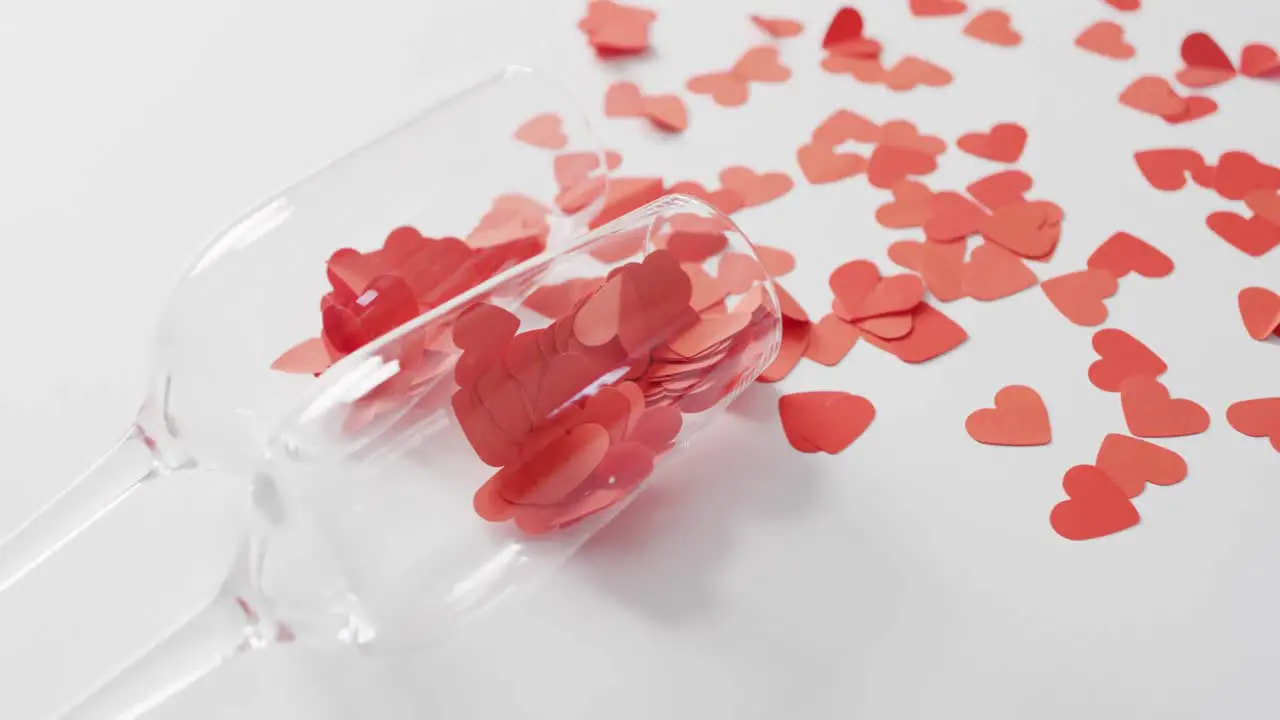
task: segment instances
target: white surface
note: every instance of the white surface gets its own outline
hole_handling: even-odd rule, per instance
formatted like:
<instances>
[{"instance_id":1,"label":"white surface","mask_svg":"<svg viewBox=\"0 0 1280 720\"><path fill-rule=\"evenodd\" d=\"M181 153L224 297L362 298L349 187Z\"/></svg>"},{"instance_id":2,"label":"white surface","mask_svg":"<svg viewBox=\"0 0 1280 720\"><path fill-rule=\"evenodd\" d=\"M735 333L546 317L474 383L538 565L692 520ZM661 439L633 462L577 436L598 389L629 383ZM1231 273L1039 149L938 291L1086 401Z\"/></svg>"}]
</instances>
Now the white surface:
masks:
<instances>
[{"instance_id":1,"label":"white surface","mask_svg":"<svg viewBox=\"0 0 1280 720\"><path fill-rule=\"evenodd\" d=\"M825 276L840 260L883 256L887 243L913 234L884 231L871 214L888 197L861 179L812 188L800 177L793 153L828 112L846 106L879 121L903 117L946 139L1002 121L1022 121L1032 136L1021 165L1037 179L1034 195L1059 202L1068 214L1062 247L1041 277L1079 268L1098 242L1121 228L1159 244L1179 265L1169 280L1124 279L1109 324L1131 330L1168 360L1170 388L1207 406L1215 423L1206 435L1169 442L1190 462L1189 479L1140 496L1141 526L1112 538L1074 545L1055 536L1046 521L1067 466L1090 462L1104 433L1124 430L1117 399L1087 384L1091 331L1068 324L1037 290L989 305L963 301L946 306L973 339L929 366L908 366L864 344L836 370L806 363L778 389L759 387L715 434L734 451L645 495L552 582L441 647L412 658L370 661L275 649L225 668L156 713L159 718L783 718L1274 718L1280 539L1280 454L1229 429L1222 414L1232 400L1280 394L1276 347L1247 340L1235 312L1235 293L1247 284L1278 286L1280 251L1258 261L1233 250L1203 227L1206 213L1233 205L1197 188L1167 196L1144 186L1130 155L1142 147L1242 148L1279 162L1280 85L1240 79L1212 92L1223 107L1215 116L1176 128L1117 105L1116 94L1140 72L1172 73L1185 32L1205 28L1233 54L1248 40L1280 45L1280 6L1249 0L1167 0L1121 15L1099 1L1006 0L1026 43L1013 51L983 45L960 35L961 19L910 19L905 2L864 3L870 31L892 54L917 53L953 70L953 86L895 94L819 70L819 35L838 3L655 1L654 57L607 67L593 58L576 26L583 2L280 1L10 3L0 17L0 296L6 336L0 362L0 435L4 440L0 535L8 532L111 445L140 398L149 332L171 280L210 234L257 200L391 125L428 100L510 60L560 72L597 114L606 84L623 73L651 91L678 90L691 74L724 68L760 37L745 15L774 12L804 19L808 32L782 46L795 78L731 110L691 96L692 127L679 139L658 138L638 121L610 121L601 131L624 156L623 173L709 181L729 163L790 172L800 185L781 201L737 215L751 239L796 250L801 267L785 284L813 312L828 303ZM221 514L240 500L212 479L152 489L0 601L0 718L44 718L149 642L218 580ZM773 407L777 391L842 388L871 397L880 413L870 431L841 457L804 457L786 446ZM1055 423L1051 447L1022 450L981 447L964 436L963 418L1012 381L1039 388ZM1099 19L1120 18L1140 56L1128 64L1092 57L1070 45L1078 30ZM994 167L951 150L929 185L958 188Z\"/></svg>"}]
</instances>

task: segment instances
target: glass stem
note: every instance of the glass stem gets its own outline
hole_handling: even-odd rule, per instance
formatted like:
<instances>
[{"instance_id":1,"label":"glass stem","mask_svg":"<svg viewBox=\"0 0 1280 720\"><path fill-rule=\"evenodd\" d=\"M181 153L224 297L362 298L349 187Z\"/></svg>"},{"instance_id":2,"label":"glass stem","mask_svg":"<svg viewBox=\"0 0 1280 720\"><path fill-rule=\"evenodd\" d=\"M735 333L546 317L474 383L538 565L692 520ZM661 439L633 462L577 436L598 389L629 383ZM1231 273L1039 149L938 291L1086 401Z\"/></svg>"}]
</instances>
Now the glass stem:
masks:
<instances>
[{"instance_id":1,"label":"glass stem","mask_svg":"<svg viewBox=\"0 0 1280 720\"><path fill-rule=\"evenodd\" d=\"M0 545L0 593L18 581L121 501L142 482L167 472L167 468L161 464L146 434L135 425L122 440L87 471Z\"/></svg>"},{"instance_id":2,"label":"glass stem","mask_svg":"<svg viewBox=\"0 0 1280 720\"><path fill-rule=\"evenodd\" d=\"M61 716L62 720L131 720L141 717L208 674L225 662L251 649L264 646L273 639L260 636L257 617L243 600L222 592L207 605L181 623L164 638Z\"/></svg>"}]
</instances>

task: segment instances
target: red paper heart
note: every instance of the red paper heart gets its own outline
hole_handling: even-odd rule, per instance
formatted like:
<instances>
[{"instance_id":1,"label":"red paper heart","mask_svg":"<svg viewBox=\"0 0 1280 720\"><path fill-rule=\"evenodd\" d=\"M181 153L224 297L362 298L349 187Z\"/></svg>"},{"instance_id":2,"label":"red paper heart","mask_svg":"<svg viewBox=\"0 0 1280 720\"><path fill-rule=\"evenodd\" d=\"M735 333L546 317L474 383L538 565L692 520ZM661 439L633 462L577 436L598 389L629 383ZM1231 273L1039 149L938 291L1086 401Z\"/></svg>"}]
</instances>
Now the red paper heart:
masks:
<instances>
[{"instance_id":1,"label":"red paper heart","mask_svg":"<svg viewBox=\"0 0 1280 720\"><path fill-rule=\"evenodd\" d=\"M1232 404L1227 411L1227 420L1234 429L1247 436L1260 438L1264 437L1269 438L1273 448L1280 452L1280 398L1262 398L1242 401Z\"/></svg>"},{"instance_id":2,"label":"red paper heart","mask_svg":"<svg viewBox=\"0 0 1280 720\"><path fill-rule=\"evenodd\" d=\"M929 218L923 226L927 239L940 242L954 241L978 233L990 217L986 211L960 193L945 191L932 195L929 202Z\"/></svg>"},{"instance_id":3,"label":"red paper heart","mask_svg":"<svg viewBox=\"0 0 1280 720\"><path fill-rule=\"evenodd\" d=\"M644 95L637 84L627 81L618 81L609 86L606 91L604 112L606 117L640 117L643 113Z\"/></svg>"},{"instance_id":4,"label":"red paper heart","mask_svg":"<svg viewBox=\"0 0 1280 720\"><path fill-rule=\"evenodd\" d=\"M803 32L804 26L799 21L783 18L768 18L753 14L752 22L764 32L772 37L780 39L793 37Z\"/></svg>"},{"instance_id":5,"label":"red paper heart","mask_svg":"<svg viewBox=\"0 0 1280 720\"><path fill-rule=\"evenodd\" d=\"M1236 71L1232 62L1220 45L1207 34L1202 32L1195 32L1185 38L1181 47L1181 56L1187 67L1177 73L1178 81L1189 87L1208 87L1225 82L1235 77Z\"/></svg>"},{"instance_id":6,"label":"red paper heart","mask_svg":"<svg viewBox=\"0 0 1280 720\"><path fill-rule=\"evenodd\" d=\"M516 130L515 137L522 142L536 147L548 149L561 149L567 144L568 140L562 129L561 117L553 113L544 113L534 117L527 121Z\"/></svg>"},{"instance_id":7,"label":"red paper heart","mask_svg":"<svg viewBox=\"0 0 1280 720\"><path fill-rule=\"evenodd\" d=\"M1271 47L1261 44L1251 44L1242 49L1240 72L1249 77L1264 79L1271 79L1280 78L1280 55Z\"/></svg>"},{"instance_id":8,"label":"red paper heart","mask_svg":"<svg viewBox=\"0 0 1280 720\"><path fill-rule=\"evenodd\" d=\"M875 289L881 280L881 274L874 263L864 260L856 260L844 264L836 268L829 277L829 285L837 301L845 308L858 308Z\"/></svg>"},{"instance_id":9,"label":"red paper heart","mask_svg":"<svg viewBox=\"0 0 1280 720\"><path fill-rule=\"evenodd\" d=\"M1211 98L1203 96L1189 96L1184 99L1185 103L1185 109L1178 113L1162 116L1165 121L1171 124L1183 124L1215 113L1218 108L1217 102Z\"/></svg>"},{"instance_id":10,"label":"red paper heart","mask_svg":"<svg viewBox=\"0 0 1280 720\"><path fill-rule=\"evenodd\" d=\"M930 218L930 201L933 193L922 183L904 179L892 187L894 201L881 206L876 210L876 219L884 227L896 229L921 227Z\"/></svg>"},{"instance_id":11,"label":"red paper heart","mask_svg":"<svg viewBox=\"0 0 1280 720\"><path fill-rule=\"evenodd\" d=\"M744 104L749 96L749 85L747 80L731 72L719 72L695 76L686 82L686 89L695 94L709 95L718 104L725 107L735 107Z\"/></svg>"},{"instance_id":12,"label":"red paper heart","mask_svg":"<svg viewBox=\"0 0 1280 720\"><path fill-rule=\"evenodd\" d=\"M1116 533L1136 525L1140 519L1138 512L1124 492L1101 470L1091 465L1080 465L1069 469L1063 478L1063 487L1069 498L1054 507L1050 515L1051 525L1060 536L1070 540L1087 540Z\"/></svg>"},{"instance_id":13,"label":"red paper heart","mask_svg":"<svg viewBox=\"0 0 1280 720\"><path fill-rule=\"evenodd\" d=\"M838 54L846 54L845 50L849 44L862 39L864 24L863 16L855 9L851 7L844 7L839 9L833 18L822 41L822 48Z\"/></svg>"},{"instance_id":14,"label":"red paper heart","mask_svg":"<svg viewBox=\"0 0 1280 720\"><path fill-rule=\"evenodd\" d=\"M1091 269L1067 274L1046 280L1041 283L1041 289L1062 315L1075 324L1083 326L1097 326L1106 320L1108 313L1104 300L1113 296L1118 289L1118 282L1108 271Z\"/></svg>"},{"instance_id":15,"label":"red paper heart","mask_svg":"<svg viewBox=\"0 0 1280 720\"><path fill-rule=\"evenodd\" d=\"M780 63L778 48L766 45L754 47L747 50L731 69L732 74L742 79L756 82L773 83L783 82L791 78L791 70Z\"/></svg>"},{"instance_id":16,"label":"red paper heart","mask_svg":"<svg viewBox=\"0 0 1280 720\"><path fill-rule=\"evenodd\" d=\"M1017 170L1006 170L980 179L970 184L966 189L969 195L993 212L1005 206L1024 203L1026 193L1031 190L1033 183L1032 178L1025 173Z\"/></svg>"},{"instance_id":17,"label":"red paper heart","mask_svg":"<svg viewBox=\"0 0 1280 720\"><path fill-rule=\"evenodd\" d=\"M936 64L914 56L904 56L892 67L884 71L882 81L888 89L901 92L914 89L919 86L936 87L946 86L954 79L951 72ZM870 78L863 78L864 82L875 82Z\"/></svg>"},{"instance_id":18,"label":"red paper heart","mask_svg":"<svg viewBox=\"0 0 1280 720\"><path fill-rule=\"evenodd\" d=\"M1202 172L1206 166L1204 159L1199 153L1193 150L1172 148L1138 151L1134 156L1140 171L1150 184L1156 189L1164 191L1174 191L1182 189L1186 184L1186 176L1189 172L1194 177L1197 172Z\"/></svg>"},{"instance_id":19,"label":"red paper heart","mask_svg":"<svg viewBox=\"0 0 1280 720\"><path fill-rule=\"evenodd\" d=\"M988 241L998 244L1023 257L1030 259L1045 258L1052 254L1059 241L1063 216L1061 208L1051 202L1033 201L1004 206L997 210L983 224L981 232Z\"/></svg>"},{"instance_id":20,"label":"red paper heart","mask_svg":"<svg viewBox=\"0 0 1280 720\"><path fill-rule=\"evenodd\" d=\"M1134 376L1157 378L1167 370L1167 364L1145 345L1124 331L1116 328L1108 328L1095 332L1091 343L1100 359L1091 364L1088 371L1089 379L1094 386L1106 392L1119 392L1125 380Z\"/></svg>"},{"instance_id":21,"label":"red paper heart","mask_svg":"<svg viewBox=\"0 0 1280 720\"><path fill-rule=\"evenodd\" d=\"M1189 113L1188 101L1177 93L1166 79L1156 76L1143 76L1134 80L1119 96L1119 103L1137 110L1164 118L1177 118Z\"/></svg>"},{"instance_id":22,"label":"red paper heart","mask_svg":"<svg viewBox=\"0 0 1280 720\"><path fill-rule=\"evenodd\" d=\"M1198 434L1207 430L1210 424L1209 415L1203 407L1191 400L1171 398L1167 388L1156 379L1136 374L1121 383L1121 404L1131 434L1140 437L1175 437Z\"/></svg>"},{"instance_id":23,"label":"red paper heart","mask_svg":"<svg viewBox=\"0 0 1280 720\"><path fill-rule=\"evenodd\" d=\"M726 169L719 174L721 184L726 188L733 191L742 199L743 207L753 207L778 198L790 191L794 186L793 181L783 172L758 173L741 166L734 166Z\"/></svg>"},{"instance_id":24,"label":"red paper heart","mask_svg":"<svg viewBox=\"0 0 1280 720\"><path fill-rule=\"evenodd\" d=\"M992 301L1007 297L1035 286L1039 281L1035 274L1019 257L997 245L985 242L973 251L968 261L963 264L961 282L963 295L982 301Z\"/></svg>"},{"instance_id":25,"label":"red paper heart","mask_svg":"<svg viewBox=\"0 0 1280 720\"><path fill-rule=\"evenodd\" d=\"M998 10L986 10L973 17L961 32L966 35L991 44L1008 47L1016 46L1021 43L1022 37L1013 29L1010 17L1006 12Z\"/></svg>"},{"instance_id":26,"label":"red paper heart","mask_svg":"<svg viewBox=\"0 0 1280 720\"><path fill-rule=\"evenodd\" d=\"M1220 156L1213 177L1213 187L1222 197L1232 200L1242 200L1258 190L1280 190L1280 169L1260 162L1249 153L1238 151L1227 151Z\"/></svg>"},{"instance_id":27,"label":"red paper heart","mask_svg":"<svg viewBox=\"0 0 1280 720\"><path fill-rule=\"evenodd\" d=\"M1238 308L1248 334L1255 340L1264 340L1274 334L1280 326L1280 296L1268 289L1259 287L1247 287L1238 293Z\"/></svg>"},{"instance_id":28,"label":"red paper heart","mask_svg":"<svg viewBox=\"0 0 1280 720\"><path fill-rule=\"evenodd\" d=\"M779 399L779 410L785 434L792 445L803 452L823 452L836 455L848 447L865 432L875 417L875 409L871 402L864 398L844 392L809 392L786 395Z\"/></svg>"},{"instance_id":29,"label":"red paper heart","mask_svg":"<svg viewBox=\"0 0 1280 720\"><path fill-rule=\"evenodd\" d=\"M1032 446L1048 444L1051 440L1051 429L1047 410L1039 394L1032 388L1019 385L1013 385L1001 389L995 396L995 407L978 410L968 416L965 424L966 430L973 439L983 444L1008 446Z\"/></svg>"},{"instance_id":30,"label":"red paper heart","mask_svg":"<svg viewBox=\"0 0 1280 720\"><path fill-rule=\"evenodd\" d=\"M1241 251L1253 257L1260 257L1280 244L1280 227L1275 226L1259 216L1243 217L1233 212L1219 211L1211 214L1206 218L1206 224L1213 232Z\"/></svg>"},{"instance_id":31,"label":"red paper heart","mask_svg":"<svg viewBox=\"0 0 1280 720\"><path fill-rule=\"evenodd\" d=\"M872 186L883 189L891 189L911 175L917 176L932 173L937 167L936 158L932 155L916 150L893 145L882 144L877 146L871 155L867 171L868 181Z\"/></svg>"},{"instance_id":32,"label":"red paper heart","mask_svg":"<svg viewBox=\"0 0 1280 720\"><path fill-rule=\"evenodd\" d=\"M1132 498L1141 494L1147 483L1165 486L1181 482L1187 475L1186 461L1177 453L1147 441L1113 433L1105 437L1100 447L1095 464L1127 497Z\"/></svg>"},{"instance_id":33,"label":"red paper heart","mask_svg":"<svg viewBox=\"0 0 1280 720\"><path fill-rule=\"evenodd\" d=\"M825 184L854 176L866 170L868 163L867 159L854 153L836 153L832 147L815 143L802 146L797 152L797 161L807 180L813 184Z\"/></svg>"},{"instance_id":34,"label":"red paper heart","mask_svg":"<svg viewBox=\"0 0 1280 720\"><path fill-rule=\"evenodd\" d=\"M1125 41L1123 26L1110 21L1099 21L1082 32L1075 40L1075 44L1079 47L1104 57L1121 60L1132 58L1136 53L1134 47Z\"/></svg>"},{"instance_id":35,"label":"red paper heart","mask_svg":"<svg viewBox=\"0 0 1280 720\"><path fill-rule=\"evenodd\" d=\"M1137 237L1125 232L1117 232L1101 244L1090 256L1087 262L1088 268L1106 270L1118 279L1122 278L1131 272L1136 272L1144 277L1155 278L1164 277L1172 273L1174 266L1173 261L1161 251Z\"/></svg>"},{"instance_id":36,"label":"red paper heart","mask_svg":"<svg viewBox=\"0 0 1280 720\"><path fill-rule=\"evenodd\" d=\"M959 0L910 0L910 12L917 17L940 16L948 16L961 14L967 11L967 6Z\"/></svg>"},{"instance_id":37,"label":"red paper heart","mask_svg":"<svg viewBox=\"0 0 1280 720\"><path fill-rule=\"evenodd\" d=\"M1016 162L1023 152L1027 139L1027 132L1020 125L1013 123L1002 123L995 125L988 133L971 133L963 135L957 140L957 146L962 150L972 155L997 162L1010 163Z\"/></svg>"}]
</instances>

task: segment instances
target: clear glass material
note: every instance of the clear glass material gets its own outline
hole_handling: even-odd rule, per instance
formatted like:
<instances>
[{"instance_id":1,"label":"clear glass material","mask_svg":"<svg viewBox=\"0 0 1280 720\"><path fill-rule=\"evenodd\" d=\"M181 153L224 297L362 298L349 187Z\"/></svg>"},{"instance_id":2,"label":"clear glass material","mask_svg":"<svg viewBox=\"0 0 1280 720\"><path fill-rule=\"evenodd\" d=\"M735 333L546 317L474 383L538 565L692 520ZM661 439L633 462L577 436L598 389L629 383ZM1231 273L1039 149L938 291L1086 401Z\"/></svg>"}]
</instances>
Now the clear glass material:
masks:
<instances>
[{"instance_id":1,"label":"clear glass material","mask_svg":"<svg viewBox=\"0 0 1280 720\"><path fill-rule=\"evenodd\" d=\"M337 290L325 274L326 263L341 249L355 257L383 246L395 228L411 228L430 238L451 238L472 251L471 256L451 256L451 276L466 282L436 283L437 293L419 287L419 310L426 310L540 251L559 251L581 236L601 203L606 164L591 130L564 90L544 76L523 68L513 68L426 110L403 125L273 197L219 234L185 273L172 293L157 330L152 381L136 425L113 451L0 547L0 590L10 585L144 480L198 465L249 478L267 447L269 434L288 412L315 390L312 375L273 371L272 363L295 343L319 336L326 320L320 304L333 301ZM556 116L564 147L553 151L518 140L514 134L526 121L548 113ZM590 178L590 194L564 187L563 156ZM347 306L333 311L340 320L351 320ZM337 304L353 306L354 298L337 297Z\"/></svg>"},{"instance_id":2,"label":"clear glass material","mask_svg":"<svg viewBox=\"0 0 1280 720\"><path fill-rule=\"evenodd\" d=\"M351 645L379 652L432 641L483 609L545 576L623 507L671 454L684 447L774 360L782 323L775 292L753 249L728 218L696 199L671 195L610 223L565 252L526 261L348 354L322 374L269 431L252 489L258 522L221 595L156 648L69 713L76 718L135 717L230 656L277 641Z\"/></svg>"}]
</instances>

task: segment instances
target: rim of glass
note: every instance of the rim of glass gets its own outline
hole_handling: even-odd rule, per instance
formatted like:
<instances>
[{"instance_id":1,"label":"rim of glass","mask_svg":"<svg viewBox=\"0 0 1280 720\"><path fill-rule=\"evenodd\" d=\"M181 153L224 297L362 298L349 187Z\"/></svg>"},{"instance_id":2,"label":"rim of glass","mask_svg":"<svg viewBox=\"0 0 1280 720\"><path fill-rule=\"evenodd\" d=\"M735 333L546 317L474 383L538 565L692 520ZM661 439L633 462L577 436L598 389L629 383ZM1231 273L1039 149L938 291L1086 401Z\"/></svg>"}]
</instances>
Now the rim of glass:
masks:
<instances>
[{"instance_id":1,"label":"rim of glass","mask_svg":"<svg viewBox=\"0 0 1280 720\"><path fill-rule=\"evenodd\" d=\"M357 350L343 357L317 378L320 382L277 423L267 437L268 451L288 427L296 424L298 419L310 414L311 409L327 397L335 385L339 385L351 371L406 335L424 326L437 321L515 278L543 266L549 265L568 255L580 252L599 238L613 232L625 222L629 225L637 220L629 213L579 237L577 241L556 253L532 257L498 274L390 331ZM641 208L646 213L641 217L649 219L676 204L699 206L728 224L727 230L734 232L747 247L756 261L761 262L755 246L729 216L701 199L683 194L668 194ZM762 285L774 309L779 306L771 275L767 275Z\"/></svg>"},{"instance_id":2,"label":"rim of glass","mask_svg":"<svg viewBox=\"0 0 1280 720\"><path fill-rule=\"evenodd\" d=\"M421 123L476 94L483 92L509 79L524 76L531 77L555 89L564 101L564 106L556 111L571 116L586 132L586 140L591 149L579 151L594 153L603 168L607 160L605 151L588 115L567 86L556 79L552 74L522 65L512 64L495 71L485 73L475 82L433 98L403 119L353 148L330 159L299 178L291 181L242 213L233 221L215 231L209 240L191 258L178 276L177 283L188 277L199 273L208 256L215 253L228 237L236 237L236 230L247 222L251 222L282 199L330 170L375 148L391 142L412 130ZM558 207L551 209L559 214Z\"/></svg>"}]
</instances>

